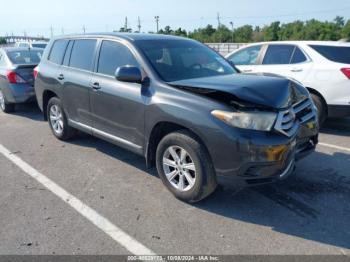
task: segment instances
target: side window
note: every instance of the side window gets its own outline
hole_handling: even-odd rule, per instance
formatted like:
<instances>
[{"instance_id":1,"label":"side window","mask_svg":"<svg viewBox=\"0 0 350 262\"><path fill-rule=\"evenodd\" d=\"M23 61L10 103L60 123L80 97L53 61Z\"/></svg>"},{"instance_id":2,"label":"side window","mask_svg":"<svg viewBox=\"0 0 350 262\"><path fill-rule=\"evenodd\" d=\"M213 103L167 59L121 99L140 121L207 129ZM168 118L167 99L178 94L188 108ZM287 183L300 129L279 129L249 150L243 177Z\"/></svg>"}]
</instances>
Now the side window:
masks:
<instances>
[{"instance_id":1,"label":"side window","mask_svg":"<svg viewBox=\"0 0 350 262\"><path fill-rule=\"evenodd\" d=\"M53 45L50 52L48 59L50 61L57 64L62 64L63 57L65 53L66 48L68 43L68 40L56 40Z\"/></svg>"},{"instance_id":2,"label":"side window","mask_svg":"<svg viewBox=\"0 0 350 262\"><path fill-rule=\"evenodd\" d=\"M256 46L248 47L240 51L239 51L228 58L228 60L232 62L236 65L255 65L257 61L259 54L260 51L262 47L263 46L260 45Z\"/></svg>"},{"instance_id":3,"label":"side window","mask_svg":"<svg viewBox=\"0 0 350 262\"><path fill-rule=\"evenodd\" d=\"M263 65L267 65L290 64L291 60L295 47L296 46L290 45L269 45L264 58L263 61Z\"/></svg>"},{"instance_id":4,"label":"side window","mask_svg":"<svg viewBox=\"0 0 350 262\"><path fill-rule=\"evenodd\" d=\"M123 66L130 65L137 66L138 64L134 56L128 48L122 44L117 42L111 41L103 41L101 47L99 58L98 67L97 72L102 74L114 76L115 72L118 67Z\"/></svg>"},{"instance_id":5,"label":"side window","mask_svg":"<svg viewBox=\"0 0 350 262\"><path fill-rule=\"evenodd\" d=\"M75 40L74 43L70 59L70 61L69 65L72 67L85 70L91 70L95 51L96 44L96 40L85 39L83 40Z\"/></svg>"},{"instance_id":6,"label":"side window","mask_svg":"<svg viewBox=\"0 0 350 262\"><path fill-rule=\"evenodd\" d=\"M295 49L291 62L291 64L295 64L300 63L307 61L307 59L303 52L299 49L301 48L295 47Z\"/></svg>"}]
</instances>

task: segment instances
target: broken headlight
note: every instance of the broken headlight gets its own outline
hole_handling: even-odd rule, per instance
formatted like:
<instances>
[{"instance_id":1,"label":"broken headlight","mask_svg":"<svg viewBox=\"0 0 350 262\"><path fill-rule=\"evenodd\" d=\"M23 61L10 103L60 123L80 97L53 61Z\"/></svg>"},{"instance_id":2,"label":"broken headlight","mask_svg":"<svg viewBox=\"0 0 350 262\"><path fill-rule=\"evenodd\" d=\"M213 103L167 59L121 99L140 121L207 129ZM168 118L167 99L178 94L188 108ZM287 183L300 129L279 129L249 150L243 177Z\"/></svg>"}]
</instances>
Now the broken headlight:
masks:
<instances>
[{"instance_id":1,"label":"broken headlight","mask_svg":"<svg viewBox=\"0 0 350 262\"><path fill-rule=\"evenodd\" d=\"M220 120L234 127L245 129L248 129L264 131L270 131L274 125L277 115L276 113L270 112L258 112L254 111L250 112L230 112L218 110L215 110L210 113Z\"/></svg>"}]
</instances>

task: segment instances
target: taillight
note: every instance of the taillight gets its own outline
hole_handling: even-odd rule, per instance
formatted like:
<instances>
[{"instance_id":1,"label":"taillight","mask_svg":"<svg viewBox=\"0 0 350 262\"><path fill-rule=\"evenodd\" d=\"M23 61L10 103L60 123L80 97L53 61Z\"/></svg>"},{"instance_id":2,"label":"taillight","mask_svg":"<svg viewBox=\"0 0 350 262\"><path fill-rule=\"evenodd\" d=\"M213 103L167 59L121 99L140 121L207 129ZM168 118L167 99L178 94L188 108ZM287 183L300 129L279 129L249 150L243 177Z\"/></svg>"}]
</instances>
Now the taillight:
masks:
<instances>
[{"instance_id":1,"label":"taillight","mask_svg":"<svg viewBox=\"0 0 350 262\"><path fill-rule=\"evenodd\" d=\"M26 83L26 81L18 75L17 74L15 71L8 71L7 74L7 76L9 83L15 84L20 83Z\"/></svg>"},{"instance_id":2,"label":"taillight","mask_svg":"<svg viewBox=\"0 0 350 262\"><path fill-rule=\"evenodd\" d=\"M35 79L36 79L38 75L39 71L38 67L35 67L33 71L34 80Z\"/></svg>"},{"instance_id":3,"label":"taillight","mask_svg":"<svg viewBox=\"0 0 350 262\"><path fill-rule=\"evenodd\" d=\"M348 79L350 79L350 68L342 68L341 70Z\"/></svg>"}]
</instances>

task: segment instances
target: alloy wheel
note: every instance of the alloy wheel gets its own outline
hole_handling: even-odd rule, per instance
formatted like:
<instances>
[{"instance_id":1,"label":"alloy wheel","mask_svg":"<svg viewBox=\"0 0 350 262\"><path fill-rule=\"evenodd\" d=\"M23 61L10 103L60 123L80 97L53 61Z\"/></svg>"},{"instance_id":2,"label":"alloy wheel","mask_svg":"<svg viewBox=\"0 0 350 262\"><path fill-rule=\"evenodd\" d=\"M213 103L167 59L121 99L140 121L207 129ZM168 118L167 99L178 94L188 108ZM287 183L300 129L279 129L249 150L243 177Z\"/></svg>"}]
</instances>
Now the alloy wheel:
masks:
<instances>
[{"instance_id":1,"label":"alloy wheel","mask_svg":"<svg viewBox=\"0 0 350 262\"><path fill-rule=\"evenodd\" d=\"M167 179L174 188L182 192L188 191L192 189L195 184L196 178L196 168L192 158L186 150L180 147L176 146L170 146L165 151L163 155L163 159L162 163L164 172Z\"/></svg>"},{"instance_id":2,"label":"alloy wheel","mask_svg":"<svg viewBox=\"0 0 350 262\"><path fill-rule=\"evenodd\" d=\"M61 135L63 132L64 125L63 120L63 116L62 111L60 107L56 105L52 105L50 109L50 111L49 116L51 125L54 131L57 135Z\"/></svg>"}]
</instances>

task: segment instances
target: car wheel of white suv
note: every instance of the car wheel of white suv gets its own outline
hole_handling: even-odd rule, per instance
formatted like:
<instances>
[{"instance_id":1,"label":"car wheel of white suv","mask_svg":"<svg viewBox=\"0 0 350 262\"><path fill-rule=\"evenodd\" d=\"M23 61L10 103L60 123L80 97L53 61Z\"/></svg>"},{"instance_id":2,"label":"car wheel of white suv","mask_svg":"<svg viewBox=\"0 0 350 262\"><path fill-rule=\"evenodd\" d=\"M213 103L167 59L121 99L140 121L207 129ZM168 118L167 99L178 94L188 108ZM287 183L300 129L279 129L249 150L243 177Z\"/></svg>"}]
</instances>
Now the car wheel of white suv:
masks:
<instances>
[{"instance_id":1,"label":"car wheel of white suv","mask_svg":"<svg viewBox=\"0 0 350 262\"><path fill-rule=\"evenodd\" d=\"M312 94L311 94L313 101L317 109L318 113L318 118L320 126L322 126L326 120L327 118L327 109L325 104L322 99L318 95Z\"/></svg>"}]
</instances>

